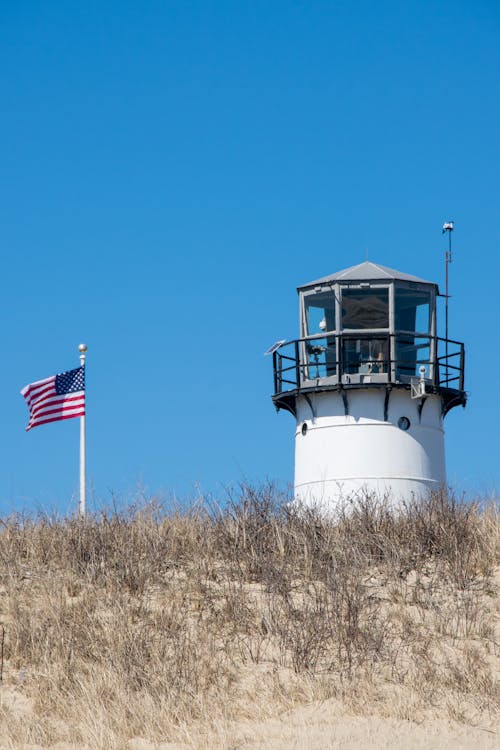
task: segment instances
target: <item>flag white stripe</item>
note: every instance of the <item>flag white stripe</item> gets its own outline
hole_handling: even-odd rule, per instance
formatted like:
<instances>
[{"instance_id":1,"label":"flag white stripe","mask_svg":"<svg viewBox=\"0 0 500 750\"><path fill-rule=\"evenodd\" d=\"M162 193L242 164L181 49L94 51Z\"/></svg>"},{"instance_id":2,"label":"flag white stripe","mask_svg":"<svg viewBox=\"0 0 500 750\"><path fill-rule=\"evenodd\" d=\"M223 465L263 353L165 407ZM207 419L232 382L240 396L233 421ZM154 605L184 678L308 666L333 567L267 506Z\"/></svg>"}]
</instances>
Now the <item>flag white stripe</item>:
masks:
<instances>
[{"instance_id":1,"label":"flag white stripe","mask_svg":"<svg viewBox=\"0 0 500 750\"><path fill-rule=\"evenodd\" d=\"M51 409L47 409L42 411L37 414L33 414L30 418L30 422L35 422L45 418L48 416L54 416L58 414L67 413L71 413L84 411L84 403L81 403L71 407L65 406L61 406L60 408L49 410Z\"/></svg>"},{"instance_id":2,"label":"flag white stripe","mask_svg":"<svg viewBox=\"0 0 500 750\"><path fill-rule=\"evenodd\" d=\"M29 408L37 403L41 400L52 395L56 395L55 387L50 387L50 386L36 394L31 394L25 397Z\"/></svg>"},{"instance_id":3,"label":"flag white stripe","mask_svg":"<svg viewBox=\"0 0 500 750\"><path fill-rule=\"evenodd\" d=\"M21 390L21 393L24 397L26 393L52 381L55 381L56 376L53 375L49 377L32 383L27 385Z\"/></svg>"},{"instance_id":4,"label":"flag white stripe","mask_svg":"<svg viewBox=\"0 0 500 750\"><path fill-rule=\"evenodd\" d=\"M26 396L39 391L45 386L49 385L51 382L55 383L56 376L52 376L50 377L25 386L21 391L21 393L26 399Z\"/></svg>"},{"instance_id":5,"label":"flag white stripe","mask_svg":"<svg viewBox=\"0 0 500 750\"><path fill-rule=\"evenodd\" d=\"M32 422L28 424L26 430L29 430L37 426L49 423L76 417L85 417L85 412L83 408L82 410L75 413L69 413L66 411L52 415L47 415L37 419Z\"/></svg>"},{"instance_id":6,"label":"flag white stripe","mask_svg":"<svg viewBox=\"0 0 500 750\"><path fill-rule=\"evenodd\" d=\"M75 393L76 398L67 399L67 397L63 398L59 397L55 399L49 400L39 404L35 404L31 410L32 416L37 416L48 411L56 409L68 409L79 408L85 405L85 399L84 394Z\"/></svg>"},{"instance_id":7,"label":"flag white stripe","mask_svg":"<svg viewBox=\"0 0 500 750\"><path fill-rule=\"evenodd\" d=\"M67 408L63 408L56 410L43 412L37 415L33 415L32 419L30 419L30 424L35 423L49 416L54 417L61 414L75 415L83 410L84 406L82 404L76 407Z\"/></svg>"},{"instance_id":8,"label":"flag white stripe","mask_svg":"<svg viewBox=\"0 0 500 750\"><path fill-rule=\"evenodd\" d=\"M48 403L54 403L61 402L68 399L80 398L84 398L85 392L83 391L75 391L68 393L58 394L54 391L33 402L32 407L34 409L38 408L41 405Z\"/></svg>"}]
</instances>

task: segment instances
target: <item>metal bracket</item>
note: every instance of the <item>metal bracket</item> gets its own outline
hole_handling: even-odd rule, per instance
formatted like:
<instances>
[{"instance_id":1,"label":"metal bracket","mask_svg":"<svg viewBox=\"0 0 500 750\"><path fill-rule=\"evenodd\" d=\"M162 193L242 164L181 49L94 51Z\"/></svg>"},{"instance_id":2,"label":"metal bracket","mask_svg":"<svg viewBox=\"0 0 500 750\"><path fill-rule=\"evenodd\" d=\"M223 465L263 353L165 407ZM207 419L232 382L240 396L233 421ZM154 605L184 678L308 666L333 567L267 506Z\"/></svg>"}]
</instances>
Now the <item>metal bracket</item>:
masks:
<instances>
[{"instance_id":1,"label":"metal bracket","mask_svg":"<svg viewBox=\"0 0 500 750\"><path fill-rule=\"evenodd\" d=\"M303 394L310 408L312 416L312 422L314 423L316 419L316 415L311 399L310 399L308 394L305 393Z\"/></svg>"},{"instance_id":2,"label":"metal bracket","mask_svg":"<svg viewBox=\"0 0 500 750\"><path fill-rule=\"evenodd\" d=\"M349 407L347 395L344 389L340 387L340 391L343 402L344 408L344 415L347 416L349 415Z\"/></svg>"},{"instance_id":3,"label":"metal bracket","mask_svg":"<svg viewBox=\"0 0 500 750\"><path fill-rule=\"evenodd\" d=\"M386 387L385 393L384 404L384 421L387 422L388 420L388 410L389 406L390 394L392 390L392 387L388 386L390 387Z\"/></svg>"},{"instance_id":4,"label":"metal bracket","mask_svg":"<svg viewBox=\"0 0 500 750\"><path fill-rule=\"evenodd\" d=\"M421 416L423 408L424 405L427 399L426 395L419 400L419 405L418 403L417 409L419 417L419 424L421 421Z\"/></svg>"}]
</instances>

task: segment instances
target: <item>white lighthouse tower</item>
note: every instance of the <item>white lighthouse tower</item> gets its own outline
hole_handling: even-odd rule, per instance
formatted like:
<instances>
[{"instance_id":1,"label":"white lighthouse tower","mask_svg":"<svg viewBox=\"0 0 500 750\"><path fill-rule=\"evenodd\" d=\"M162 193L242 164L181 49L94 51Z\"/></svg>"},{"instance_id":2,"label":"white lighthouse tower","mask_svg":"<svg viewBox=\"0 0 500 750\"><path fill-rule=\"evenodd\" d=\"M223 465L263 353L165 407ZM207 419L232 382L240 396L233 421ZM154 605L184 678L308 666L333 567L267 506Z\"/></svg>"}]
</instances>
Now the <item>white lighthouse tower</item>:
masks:
<instances>
[{"instance_id":1,"label":"white lighthouse tower","mask_svg":"<svg viewBox=\"0 0 500 750\"><path fill-rule=\"evenodd\" d=\"M274 403L277 409L289 410L296 419L295 444L295 496L304 503L332 508L343 499L366 492L390 497L394 503L438 488L446 483L443 419L450 408L467 403L464 388L464 348L462 343L438 337L436 322L436 297L440 293L436 284L368 261L298 287L300 306L300 338L278 345L273 353L274 369Z\"/></svg>"}]
</instances>

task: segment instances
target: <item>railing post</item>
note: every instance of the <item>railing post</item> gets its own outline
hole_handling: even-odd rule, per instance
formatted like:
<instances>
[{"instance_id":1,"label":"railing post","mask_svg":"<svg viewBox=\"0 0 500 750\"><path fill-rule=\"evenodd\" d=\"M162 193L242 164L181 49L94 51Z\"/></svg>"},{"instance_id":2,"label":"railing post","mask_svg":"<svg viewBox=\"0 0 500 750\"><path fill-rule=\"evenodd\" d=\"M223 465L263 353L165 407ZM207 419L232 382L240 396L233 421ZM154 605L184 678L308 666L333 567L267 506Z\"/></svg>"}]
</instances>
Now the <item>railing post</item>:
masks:
<instances>
[{"instance_id":1,"label":"railing post","mask_svg":"<svg viewBox=\"0 0 500 750\"><path fill-rule=\"evenodd\" d=\"M278 388L277 367L277 353L275 350L273 353L273 365L274 387L274 394L278 393Z\"/></svg>"},{"instance_id":2,"label":"railing post","mask_svg":"<svg viewBox=\"0 0 500 750\"><path fill-rule=\"evenodd\" d=\"M436 372L435 374L437 358L436 353L436 341L434 336L430 336L429 339L429 375L434 385L436 382Z\"/></svg>"},{"instance_id":3,"label":"railing post","mask_svg":"<svg viewBox=\"0 0 500 750\"><path fill-rule=\"evenodd\" d=\"M440 339L438 338L436 342L437 350L437 360L438 372L437 385L440 386L442 385L442 377L441 366L442 366L440 350Z\"/></svg>"},{"instance_id":4,"label":"railing post","mask_svg":"<svg viewBox=\"0 0 500 750\"><path fill-rule=\"evenodd\" d=\"M396 338L395 334L389 334L389 340L388 363L388 372L390 379L390 383L395 382L396 378L396 361L395 357L396 349Z\"/></svg>"},{"instance_id":5,"label":"railing post","mask_svg":"<svg viewBox=\"0 0 500 750\"><path fill-rule=\"evenodd\" d=\"M343 356L342 335L335 335L338 342L338 381L339 384L342 384L343 372Z\"/></svg>"},{"instance_id":6,"label":"railing post","mask_svg":"<svg viewBox=\"0 0 500 750\"><path fill-rule=\"evenodd\" d=\"M465 360L465 350L464 345L465 344L461 343L460 348L460 390L463 391L464 389L464 382Z\"/></svg>"},{"instance_id":7,"label":"railing post","mask_svg":"<svg viewBox=\"0 0 500 750\"><path fill-rule=\"evenodd\" d=\"M299 346L299 341L295 340L295 359L296 381L296 388L300 388L300 369Z\"/></svg>"}]
</instances>

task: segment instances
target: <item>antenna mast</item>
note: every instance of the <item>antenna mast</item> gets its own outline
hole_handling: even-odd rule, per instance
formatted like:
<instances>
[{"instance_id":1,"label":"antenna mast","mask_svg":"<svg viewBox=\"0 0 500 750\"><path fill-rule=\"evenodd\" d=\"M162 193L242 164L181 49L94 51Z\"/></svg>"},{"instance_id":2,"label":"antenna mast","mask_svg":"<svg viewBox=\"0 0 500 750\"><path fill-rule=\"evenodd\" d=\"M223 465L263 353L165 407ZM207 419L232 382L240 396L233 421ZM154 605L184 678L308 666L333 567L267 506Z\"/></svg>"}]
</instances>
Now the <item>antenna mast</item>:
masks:
<instances>
[{"instance_id":1,"label":"antenna mast","mask_svg":"<svg viewBox=\"0 0 500 750\"><path fill-rule=\"evenodd\" d=\"M446 368L446 379L448 382L448 331L449 309L449 264L453 262L452 253L452 233L454 229L454 221L448 221L443 224L442 233L448 233L448 248L445 254L445 333Z\"/></svg>"}]
</instances>

